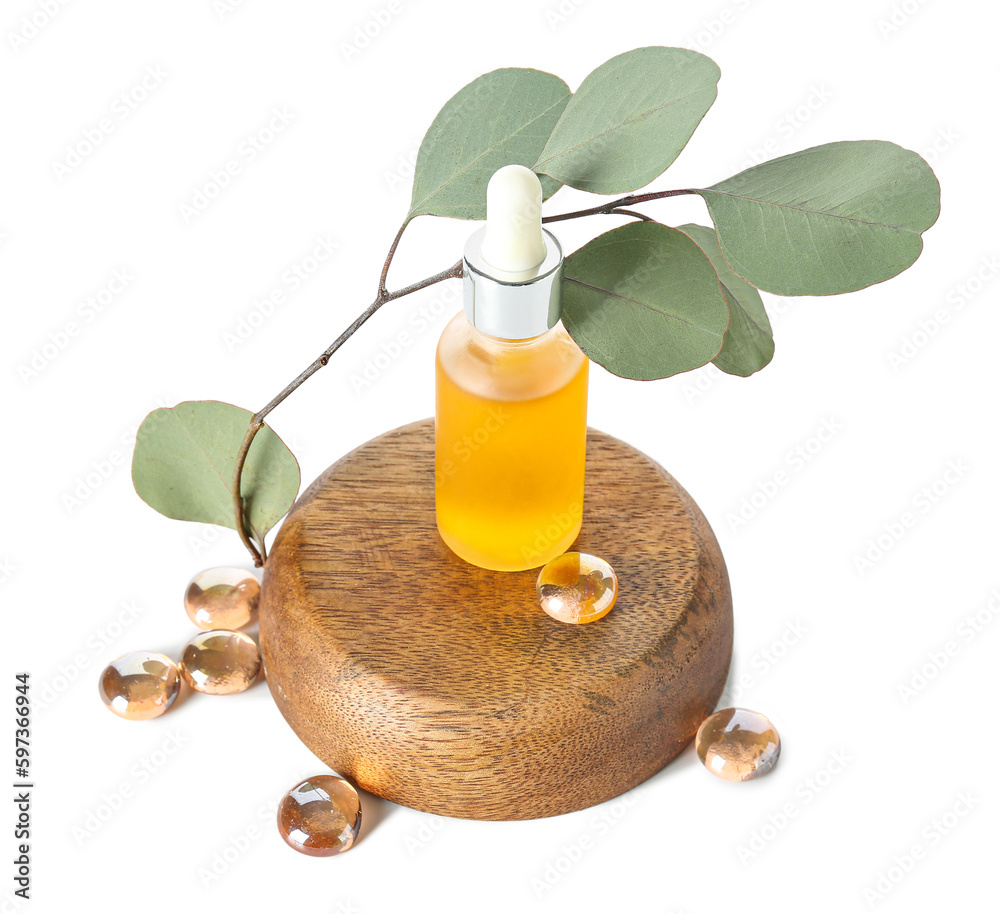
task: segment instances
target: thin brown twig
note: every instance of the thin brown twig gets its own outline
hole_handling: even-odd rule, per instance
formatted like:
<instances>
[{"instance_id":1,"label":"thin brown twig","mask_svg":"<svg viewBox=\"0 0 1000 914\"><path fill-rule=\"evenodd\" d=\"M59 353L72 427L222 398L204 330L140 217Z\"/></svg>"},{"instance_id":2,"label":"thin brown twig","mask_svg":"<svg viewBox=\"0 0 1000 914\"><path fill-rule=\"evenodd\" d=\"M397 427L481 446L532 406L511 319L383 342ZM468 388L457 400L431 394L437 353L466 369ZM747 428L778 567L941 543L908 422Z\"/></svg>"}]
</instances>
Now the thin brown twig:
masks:
<instances>
[{"instance_id":1,"label":"thin brown twig","mask_svg":"<svg viewBox=\"0 0 1000 914\"><path fill-rule=\"evenodd\" d=\"M556 222L591 215L608 214L619 208L670 197L698 193L693 189L679 189L673 190L633 195L629 195L596 207L573 212L547 216L542 219L543 223Z\"/></svg>"},{"instance_id":2,"label":"thin brown twig","mask_svg":"<svg viewBox=\"0 0 1000 914\"><path fill-rule=\"evenodd\" d=\"M233 481L233 504L237 530L243 543L253 559L256 567L262 567L267 556L262 536L259 549L251 540L245 528L245 514L241 489L242 474L250 447L255 437L264 424L264 418L309 378L327 364L330 358L382 305L447 279L462 277L462 262L460 261L445 270L393 292L381 294L344 330L332 344L264 407L253 415L237 456Z\"/></svg>"},{"instance_id":3,"label":"thin brown twig","mask_svg":"<svg viewBox=\"0 0 1000 914\"><path fill-rule=\"evenodd\" d=\"M389 295L386 284L389 269L402 235L413 217L408 216L401 225L389 249L380 275L377 299L385 297Z\"/></svg>"}]
</instances>

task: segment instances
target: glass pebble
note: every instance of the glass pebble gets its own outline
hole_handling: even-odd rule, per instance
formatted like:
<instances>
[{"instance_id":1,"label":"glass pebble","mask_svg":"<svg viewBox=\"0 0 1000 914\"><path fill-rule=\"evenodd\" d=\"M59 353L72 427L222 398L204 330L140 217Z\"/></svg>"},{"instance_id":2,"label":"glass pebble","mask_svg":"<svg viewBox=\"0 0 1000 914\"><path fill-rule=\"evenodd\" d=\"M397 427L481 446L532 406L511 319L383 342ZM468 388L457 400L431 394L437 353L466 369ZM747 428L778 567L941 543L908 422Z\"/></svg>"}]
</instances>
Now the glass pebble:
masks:
<instances>
[{"instance_id":1,"label":"glass pebble","mask_svg":"<svg viewBox=\"0 0 1000 914\"><path fill-rule=\"evenodd\" d=\"M618 591L618 579L612 567L603 559L586 553L568 552L551 560L542 568L537 581L537 593L542 609L550 616L558 621L577 624L597 621L607 614L615 604Z\"/></svg>"},{"instance_id":2,"label":"glass pebble","mask_svg":"<svg viewBox=\"0 0 1000 914\"><path fill-rule=\"evenodd\" d=\"M161 653L150 651L135 651L121 657L109 664L102 673L99 680L99 693L105 705L118 716L128 720L144 720L154 718L165 713L176 699L180 688L180 677L177 666L172 659Z\"/></svg>"},{"instance_id":3,"label":"glass pebble","mask_svg":"<svg viewBox=\"0 0 1000 914\"><path fill-rule=\"evenodd\" d=\"M242 568L223 566L208 569L195 576L188 585L184 600L186 612L195 625L204 630L229 629L238 629L250 622L257 609L260 593L260 584L253 574Z\"/></svg>"},{"instance_id":4,"label":"glass pebble","mask_svg":"<svg viewBox=\"0 0 1000 914\"><path fill-rule=\"evenodd\" d=\"M210 694L231 694L247 690L256 680L261 668L261 659L257 645L251 637L238 631L213 630L198 634L188 642L181 655L180 670L186 682L195 690Z\"/></svg>"},{"instance_id":5,"label":"glass pebble","mask_svg":"<svg viewBox=\"0 0 1000 914\"><path fill-rule=\"evenodd\" d=\"M285 794L279 805L277 819L279 833L288 845L301 853L312 856L332 856L350 849L357 838L361 824L361 805L357 790L345 779L336 775L321 775L302 781Z\"/></svg>"},{"instance_id":6,"label":"glass pebble","mask_svg":"<svg viewBox=\"0 0 1000 914\"><path fill-rule=\"evenodd\" d=\"M774 767L780 754L780 737L770 721L760 713L740 708L728 708L715 713L703 721L697 732L695 741L697 754L707 769L722 779L735 782L750 780L764 775Z\"/></svg>"}]
</instances>

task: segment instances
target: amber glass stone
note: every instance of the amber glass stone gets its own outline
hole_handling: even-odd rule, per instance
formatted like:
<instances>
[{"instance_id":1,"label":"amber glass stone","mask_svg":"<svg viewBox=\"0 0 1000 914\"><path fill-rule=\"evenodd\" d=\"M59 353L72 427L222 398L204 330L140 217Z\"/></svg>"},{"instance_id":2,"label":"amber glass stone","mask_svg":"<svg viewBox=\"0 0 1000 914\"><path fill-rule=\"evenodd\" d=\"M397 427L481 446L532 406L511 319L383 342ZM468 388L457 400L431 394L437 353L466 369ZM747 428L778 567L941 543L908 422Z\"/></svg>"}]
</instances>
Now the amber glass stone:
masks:
<instances>
[{"instance_id":1,"label":"amber glass stone","mask_svg":"<svg viewBox=\"0 0 1000 914\"><path fill-rule=\"evenodd\" d=\"M252 573L240 568L223 566L208 569L195 576L188 585L185 595L185 609L191 620L202 630L238 629L250 622L257 609L260 593L260 584Z\"/></svg>"},{"instance_id":2,"label":"amber glass stone","mask_svg":"<svg viewBox=\"0 0 1000 914\"><path fill-rule=\"evenodd\" d=\"M113 712L126 720L144 720L154 718L162 714L172 705L178 694L180 686L180 678L177 667L172 659L161 653L150 651L136 651L118 658L105 668L99 679L99 692L104 704Z\"/></svg>"},{"instance_id":3,"label":"amber glass stone","mask_svg":"<svg viewBox=\"0 0 1000 914\"><path fill-rule=\"evenodd\" d=\"M617 576L609 563L598 557L586 553L568 552L554 558L543 567L538 578L536 588L541 607L550 616L559 621L577 624L593 622L602 618L609 612L616 602L618 590Z\"/></svg>"},{"instance_id":4,"label":"amber glass stone","mask_svg":"<svg viewBox=\"0 0 1000 914\"><path fill-rule=\"evenodd\" d=\"M715 713L702 722L695 739L697 754L707 769L722 779L737 782L753 779L766 774L777 762L780 752L780 740L777 732L769 720L757 712L739 708L728 708Z\"/></svg>"},{"instance_id":5,"label":"amber glass stone","mask_svg":"<svg viewBox=\"0 0 1000 914\"><path fill-rule=\"evenodd\" d=\"M233 631L215 630L198 634L184 647L180 662L180 670L186 682L195 690L210 694L230 694L244 691L256 681L261 667L261 658L255 641L245 634Z\"/></svg>"},{"instance_id":6,"label":"amber glass stone","mask_svg":"<svg viewBox=\"0 0 1000 914\"><path fill-rule=\"evenodd\" d=\"M285 794L279 805L277 816L278 830L287 844L301 853L312 856L332 856L350 849L357 838L361 824L361 804L357 791L349 782L337 775L321 775L302 781Z\"/></svg>"}]
</instances>

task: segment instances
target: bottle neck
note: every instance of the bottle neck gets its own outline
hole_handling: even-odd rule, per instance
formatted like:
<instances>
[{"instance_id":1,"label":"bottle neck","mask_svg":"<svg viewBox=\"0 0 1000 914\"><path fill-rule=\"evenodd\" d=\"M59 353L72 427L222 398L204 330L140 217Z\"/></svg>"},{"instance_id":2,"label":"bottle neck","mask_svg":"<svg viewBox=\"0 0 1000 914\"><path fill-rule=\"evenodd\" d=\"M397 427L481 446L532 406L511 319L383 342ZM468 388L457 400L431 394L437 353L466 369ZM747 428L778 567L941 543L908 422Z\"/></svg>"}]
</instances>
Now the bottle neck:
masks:
<instances>
[{"instance_id":1,"label":"bottle neck","mask_svg":"<svg viewBox=\"0 0 1000 914\"><path fill-rule=\"evenodd\" d=\"M561 322L539 334L530 337L515 339L490 334L478 328L472 321L467 319L469 331L473 338L486 345L499 345L511 348L527 348L536 343L551 336L561 326Z\"/></svg>"}]
</instances>

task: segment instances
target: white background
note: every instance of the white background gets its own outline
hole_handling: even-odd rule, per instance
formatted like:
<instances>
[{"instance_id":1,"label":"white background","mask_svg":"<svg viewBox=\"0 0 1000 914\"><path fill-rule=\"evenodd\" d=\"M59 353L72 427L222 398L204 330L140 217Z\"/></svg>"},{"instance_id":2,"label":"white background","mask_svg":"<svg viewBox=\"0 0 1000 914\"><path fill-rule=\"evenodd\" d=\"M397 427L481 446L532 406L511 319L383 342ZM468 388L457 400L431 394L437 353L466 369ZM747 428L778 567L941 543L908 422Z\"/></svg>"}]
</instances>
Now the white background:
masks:
<instances>
[{"instance_id":1,"label":"white background","mask_svg":"<svg viewBox=\"0 0 1000 914\"><path fill-rule=\"evenodd\" d=\"M986 704L995 696L997 552L996 305L996 6L976 2L735 0L470 3L446 0L400 0L375 38L350 56L343 50L386 4L191 0L153 6L123 0L65 4L46 24L41 1L9 0L2 9L0 204L4 437L0 590L5 617L3 680L13 707L15 671L30 671L34 690L33 900L22 910L52 912L81 904L162 912L193 909L351 911L641 908L659 912L715 909L927 911L968 904L989 887L995 862L997 732ZM697 498L717 533L730 568L737 636L728 701L767 713L784 736L781 763L768 778L739 787L712 778L689 750L627 799L556 819L497 824L438 819L364 795L364 837L349 854L323 861L292 853L273 827L273 805L298 778L325 770L283 722L264 685L226 700L189 696L155 722L125 723L101 706L95 684L104 664L134 648L177 652L193 632L180 603L187 580L204 567L247 562L235 533L165 519L140 502L130 484L131 435L153 407L209 398L260 408L371 301L384 252L408 206L411 164L422 135L445 99L481 73L507 65L552 70L575 88L590 70L614 54L651 43L704 50L722 67L719 99L678 161L650 189L707 186L752 163L831 140L881 138L923 152L943 183L943 211L917 264L898 278L847 297L767 300L778 346L772 365L748 381L703 370L655 383L627 382L593 370L589 422L653 455ZM305 483L357 443L433 412L433 346L457 301L455 281L389 305L270 420L299 458ZM394 288L453 264L472 224L422 217L409 228L389 280ZM226 338L315 248L329 238L337 251L238 345ZM362 391L351 382L425 307L438 316ZM242 169L207 209L187 221L181 210L230 158ZM646 210L670 224L708 219L699 199L652 203ZM238 151L277 108L290 122L252 162ZM105 117L114 129L67 175L54 168ZM568 250L620 221L601 216L560 227ZM124 269L130 282L84 324L79 308ZM117 101L159 68L164 75L125 118ZM546 206L552 213L593 205L595 198L564 189ZM1 911L18 910L6 862L0 883ZM11 40L36 13L43 25L15 50ZM50 345L75 320L82 330L61 348ZM890 534L906 511L915 523Z\"/></svg>"}]
</instances>

